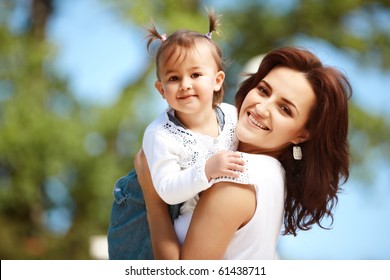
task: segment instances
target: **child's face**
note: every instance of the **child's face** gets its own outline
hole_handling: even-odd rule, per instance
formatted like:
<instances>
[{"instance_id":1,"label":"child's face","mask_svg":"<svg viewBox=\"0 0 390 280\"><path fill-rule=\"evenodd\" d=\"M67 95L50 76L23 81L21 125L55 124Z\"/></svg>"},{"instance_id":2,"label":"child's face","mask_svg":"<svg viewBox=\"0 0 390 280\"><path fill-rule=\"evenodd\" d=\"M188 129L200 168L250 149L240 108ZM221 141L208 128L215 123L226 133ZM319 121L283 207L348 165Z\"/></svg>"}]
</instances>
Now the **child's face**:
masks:
<instances>
[{"instance_id":1,"label":"child's face","mask_svg":"<svg viewBox=\"0 0 390 280\"><path fill-rule=\"evenodd\" d=\"M178 47L171 57L161 56L160 67L159 72L160 80L156 81L155 86L163 97L174 110L178 113L192 116L201 114L207 110L212 110L212 106L214 91L220 90L222 86L225 77L224 72L218 71L217 66L209 46L205 44L197 44L195 48L189 49Z\"/></svg>"},{"instance_id":2,"label":"child's face","mask_svg":"<svg viewBox=\"0 0 390 280\"><path fill-rule=\"evenodd\" d=\"M304 74L300 72L284 67L277 67L270 71L259 84L248 93L244 100L239 113L239 118L237 128L237 136L240 141L240 150L244 150L248 152L266 153L272 155L277 156L280 151L292 143L300 143L308 139L311 136L306 128L307 121L309 120L311 110L315 104L316 98L312 89Z\"/></svg>"}]
</instances>

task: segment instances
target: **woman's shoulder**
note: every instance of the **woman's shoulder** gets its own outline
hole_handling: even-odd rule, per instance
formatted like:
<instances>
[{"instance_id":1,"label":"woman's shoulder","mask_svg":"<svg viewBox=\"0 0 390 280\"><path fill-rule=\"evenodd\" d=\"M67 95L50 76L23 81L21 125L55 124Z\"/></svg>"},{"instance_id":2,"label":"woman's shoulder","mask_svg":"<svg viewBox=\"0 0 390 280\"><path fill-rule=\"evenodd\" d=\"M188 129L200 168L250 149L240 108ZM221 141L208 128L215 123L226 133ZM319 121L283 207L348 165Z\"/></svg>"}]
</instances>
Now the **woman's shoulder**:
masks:
<instances>
[{"instance_id":1,"label":"woman's shoulder","mask_svg":"<svg viewBox=\"0 0 390 280\"><path fill-rule=\"evenodd\" d=\"M262 154L251 154L240 152L241 156L248 165L248 169L256 170L261 173L265 173L270 171L272 170L275 172L284 174L284 169L282 165L279 161L279 160L271 156L266 155Z\"/></svg>"},{"instance_id":2,"label":"woman's shoulder","mask_svg":"<svg viewBox=\"0 0 390 280\"><path fill-rule=\"evenodd\" d=\"M213 183L224 182L228 181L229 182L246 185L251 185L268 184L272 182L280 185L284 185L284 180L285 174L284 169L281 164L277 159L270 156L259 154L251 154L240 152L241 157L244 161L244 172L240 172L238 178L228 177L221 177L213 179Z\"/></svg>"},{"instance_id":3,"label":"woman's shoulder","mask_svg":"<svg viewBox=\"0 0 390 280\"><path fill-rule=\"evenodd\" d=\"M262 188L267 187L278 188L283 191L285 183L285 171L281 163L275 158L270 156L258 154L242 154L247 166L247 171L250 183L262 187Z\"/></svg>"}]
</instances>

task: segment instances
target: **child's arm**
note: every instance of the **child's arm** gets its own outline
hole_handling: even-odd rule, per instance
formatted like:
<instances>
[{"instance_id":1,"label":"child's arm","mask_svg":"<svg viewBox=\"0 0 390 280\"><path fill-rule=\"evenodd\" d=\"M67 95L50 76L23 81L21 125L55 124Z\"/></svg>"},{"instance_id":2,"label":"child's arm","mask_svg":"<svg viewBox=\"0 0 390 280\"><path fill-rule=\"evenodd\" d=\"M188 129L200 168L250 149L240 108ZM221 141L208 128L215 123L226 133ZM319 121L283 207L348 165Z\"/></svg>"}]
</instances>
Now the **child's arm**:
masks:
<instances>
[{"instance_id":1,"label":"child's arm","mask_svg":"<svg viewBox=\"0 0 390 280\"><path fill-rule=\"evenodd\" d=\"M199 193L209 188L212 184L211 179L226 176L236 178L238 175L237 171L243 171L242 167L243 161L237 152L221 152L213 156L206 161L199 160L194 164L189 163L189 167L182 170L179 164L180 152L177 143L153 131L146 131L143 140L143 149L150 169L152 180L157 192L164 201L169 204L176 204L181 203L195 196Z\"/></svg>"},{"instance_id":2,"label":"child's arm","mask_svg":"<svg viewBox=\"0 0 390 280\"><path fill-rule=\"evenodd\" d=\"M232 156L232 152L224 152L212 158L207 161L207 169L205 160L199 160L193 164L191 158L188 159L188 168L182 169L179 164L180 158L182 151L180 145L170 137L151 129L146 129L143 140L143 148L149 167L153 183L157 192L164 201L169 204L176 204L181 203L195 196L200 192L205 190L211 186L210 178L224 176L232 176L234 172L230 171L225 171L230 168L237 169L237 162L241 160L238 157ZM222 163L225 159L227 163Z\"/></svg>"},{"instance_id":3,"label":"child's arm","mask_svg":"<svg viewBox=\"0 0 390 280\"><path fill-rule=\"evenodd\" d=\"M181 203L193 197L210 186L204 171L204 164L199 163L194 165L188 164L190 167L182 170L179 164L181 150L177 143L170 138L167 138L155 132L146 132L143 141L143 148L150 171L154 187L161 198L168 204L176 204Z\"/></svg>"}]
</instances>

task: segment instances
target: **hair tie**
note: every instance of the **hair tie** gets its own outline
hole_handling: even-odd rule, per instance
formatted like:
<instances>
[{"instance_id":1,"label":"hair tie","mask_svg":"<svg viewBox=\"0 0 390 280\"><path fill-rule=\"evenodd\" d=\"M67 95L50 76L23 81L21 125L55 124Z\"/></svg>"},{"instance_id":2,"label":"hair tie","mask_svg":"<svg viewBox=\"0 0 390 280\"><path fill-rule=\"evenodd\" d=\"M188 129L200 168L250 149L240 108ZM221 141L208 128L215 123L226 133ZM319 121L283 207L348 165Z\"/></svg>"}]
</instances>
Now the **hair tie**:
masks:
<instances>
[{"instance_id":1,"label":"hair tie","mask_svg":"<svg viewBox=\"0 0 390 280\"><path fill-rule=\"evenodd\" d=\"M160 40L164 42L167 38L167 37L166 33L165 33L161 35Z\"/></svg>"},{"instance_id":2,"label":"hair tie","mask_svg":"<svg viewBox=\"0 0 390 280\"><path fill-rule=\"evenodd\" d=\"M204 35L209 39L211 40L212 38L212 31L209 32Z\"/></svg>"}]
</instances>

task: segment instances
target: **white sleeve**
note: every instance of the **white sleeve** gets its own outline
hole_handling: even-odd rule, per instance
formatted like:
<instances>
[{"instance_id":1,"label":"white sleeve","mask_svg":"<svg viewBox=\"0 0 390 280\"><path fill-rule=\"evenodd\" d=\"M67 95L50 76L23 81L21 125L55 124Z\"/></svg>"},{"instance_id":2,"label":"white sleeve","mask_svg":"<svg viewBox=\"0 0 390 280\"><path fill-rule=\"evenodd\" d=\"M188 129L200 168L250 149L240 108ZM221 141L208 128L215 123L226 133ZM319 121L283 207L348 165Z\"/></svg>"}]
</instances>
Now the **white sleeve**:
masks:
<instances>
[{"instance_id":1,"label":"white sleeve","mask_svg":"<svg viewBox=\"0 0 390 280\"><path fill-rule=\"evenodd\" d=\"M187 169L181 170L179 163L180 148L178 146L176 142L163 136L156 131L150 131L146 130L143 139L143 148L151 174L152 180L157 192L164 201L169 204L176 204L181 203L193 197L202 191L210 187L212 183L209 183L205 174L205 161L200 161Z\"/></svg>"}]
</instances>

